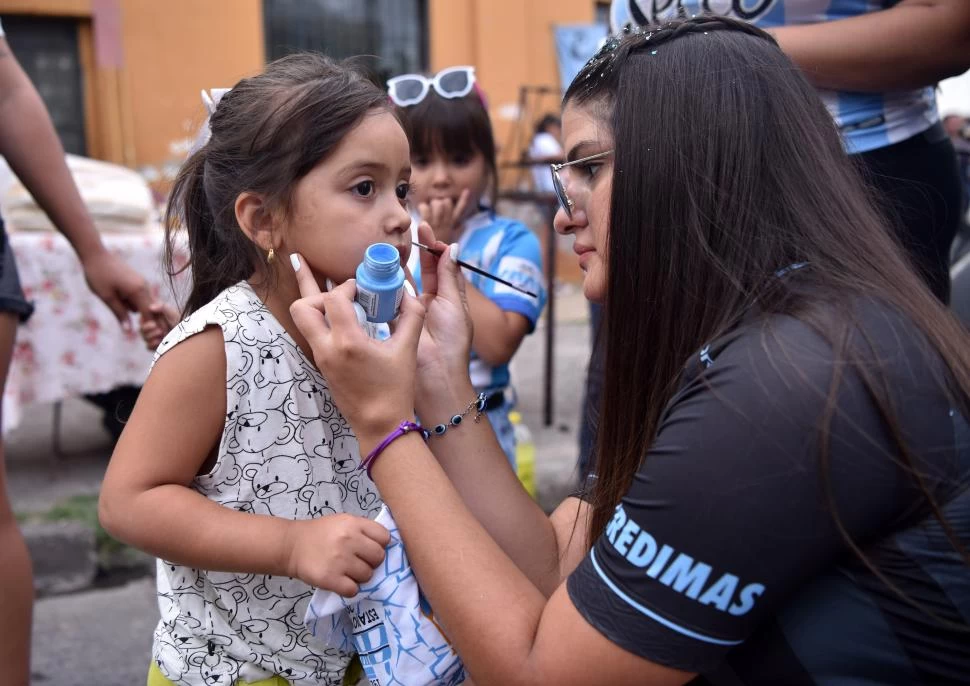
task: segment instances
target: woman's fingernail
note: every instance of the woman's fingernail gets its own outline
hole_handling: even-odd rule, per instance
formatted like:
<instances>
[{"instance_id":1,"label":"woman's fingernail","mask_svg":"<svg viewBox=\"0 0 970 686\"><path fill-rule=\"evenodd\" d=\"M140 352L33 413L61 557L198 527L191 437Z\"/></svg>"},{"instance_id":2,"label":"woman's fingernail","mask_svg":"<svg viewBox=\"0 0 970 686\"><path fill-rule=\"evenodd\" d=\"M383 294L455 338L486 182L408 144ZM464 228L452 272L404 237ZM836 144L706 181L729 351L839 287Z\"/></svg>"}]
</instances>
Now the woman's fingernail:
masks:
<instances>
[{"instance_id":1,"label":"woman's fingernail","mask_svg":"<svg viewBox=\"0 0 970 686\"><path fill-rule=\"evenodd\" d=\"M293 253L294 254L290 254L290 259L294 272L298 272L300 270L301 266L300 260L297 254Z\"/></svg>"},{"instance_id":2,"label":"woman's fingernail","mask_svg":"<svg viewBox=\"0 0 970 686\"><path fill-rule=\"evenodd\" d=\"M457 262L459 251L459 247L457 243L454 243L449 246L449 256L453 262Z\"/></svg>"},{"instance_id":3,"label":"woman's fingernail","mask_svg":"<svg viewBox=\"0 0 970 686\"><path fill-rule=\"evenodd\" d=\"M404 287L407 293L412 297L416 297L416 293L413 287L410 282L406 281L405 280Z\"/></svg>"}]
</instances>

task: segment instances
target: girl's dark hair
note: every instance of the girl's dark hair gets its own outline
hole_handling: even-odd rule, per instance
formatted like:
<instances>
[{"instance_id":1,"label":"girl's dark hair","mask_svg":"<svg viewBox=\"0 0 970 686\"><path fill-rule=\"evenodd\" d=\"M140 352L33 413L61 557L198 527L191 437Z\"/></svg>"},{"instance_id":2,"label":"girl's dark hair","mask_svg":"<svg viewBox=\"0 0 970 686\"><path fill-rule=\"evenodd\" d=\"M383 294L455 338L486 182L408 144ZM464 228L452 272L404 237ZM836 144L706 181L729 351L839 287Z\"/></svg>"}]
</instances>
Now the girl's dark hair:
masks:
<instances>
[{"instance_id":1,"label":"girl's dark hair","mask_svg":"<svg viewBox=\"0 0 970 686\"><path fill-rule=\"evenodd\" d=\"M553 114L545 114L537 123L535 129L536 134L545 133L552 126L561 126L561 118Z\"/></svg>"},{"instance_id":2,"label":"girl's dark hair","mask_svg":"<svg viewBox=\"0 0 970 686\"><path fill-rule=\"evenodd\" d=\"M858 327L851 307L861 299L875 299L898 311L916 326L944 363L949 377L944 389L955 406L966 412L970 378L970 357L963 329L930 292L909 265L843 149L836 127L815 91L768 34L748 24L726 18L698 17L611 39L572 82L563 103L590 108L609 122L615 143L609 223L609 271L605 310L606 375L599 423L588 545L598 538L633 479L657 433L660 420L690 356L735 325L753 304L765 312L796 315L830 342L839 365L833 375L818 440L821 474L836 524L849 546L877 576L886 579L863 555L839 519L828 474L829 433L841 377L838 369L849 368L860 376L889 432L900 463L909 468L928 505L949 535L952 544L969 560L920 476L890 399L884 370L860 362L860 353L848 345ZM800 262L810 263L793 281L810 280L810 288L765 287L777 269Z\"/></svg>"},{"instance_id":3,"label":"girl's dark hair","mask_svg":"<svg viewBox=\"0 0 970 686\"><path fill-rule=\"evenodd\" d=\"M183 316L195 311L226 288L253 275L254 271L266 271L264 255L239 227L235 215L235 200L244 190L260 194L273 216L286 216L295 184L336 148L343 137L356 126L369 111L382 108L393 112L386 95L352 62L339 63L319 54L305 53L286 56L267 65L263 73L240 81L223 97L209 121L211 135L207 143L189 157L177 175L166 209L166 264L173 277L180 269L175 263L178 230L187 230L192 284L183 308Z\"/></svg>"},{"instance_id":4,"label":"girl's dark hair","mask_svg":"<svg viewBox=\"0 0 970 686\"><path fill-rule=\"evenodd\" d=\"M494 189L498 181L496 149L489 115L476 89L462 98L442 98L432 88L423 101L413 106L399 109L409 137L412 159L429 159L436 154L452 157L472 158L477 153L481 153L492 180L492 205L494 205Z\"/></svg>"}]
</instances>

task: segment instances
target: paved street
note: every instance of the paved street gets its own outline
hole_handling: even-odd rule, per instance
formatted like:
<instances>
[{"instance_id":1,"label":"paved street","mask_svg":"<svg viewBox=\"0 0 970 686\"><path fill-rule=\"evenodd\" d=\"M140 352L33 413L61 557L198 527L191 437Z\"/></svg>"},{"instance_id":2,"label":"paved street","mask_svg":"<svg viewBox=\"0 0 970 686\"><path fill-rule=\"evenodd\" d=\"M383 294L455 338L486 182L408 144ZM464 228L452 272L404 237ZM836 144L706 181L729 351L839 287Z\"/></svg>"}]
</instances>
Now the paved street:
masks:
<instances>
[{"instance_id":1,"label":"paved street","mask_svg":"<svg viewBox=\"0 0 970 686\"><path fill-rule=\"evenodd\" d=\"M32 686L78 686L85 684L104 686L144 686L154 627L157 620L153 578L147 577L122 587L40 599L35 608L33 639Z\"/></svg>"}]
</instances>

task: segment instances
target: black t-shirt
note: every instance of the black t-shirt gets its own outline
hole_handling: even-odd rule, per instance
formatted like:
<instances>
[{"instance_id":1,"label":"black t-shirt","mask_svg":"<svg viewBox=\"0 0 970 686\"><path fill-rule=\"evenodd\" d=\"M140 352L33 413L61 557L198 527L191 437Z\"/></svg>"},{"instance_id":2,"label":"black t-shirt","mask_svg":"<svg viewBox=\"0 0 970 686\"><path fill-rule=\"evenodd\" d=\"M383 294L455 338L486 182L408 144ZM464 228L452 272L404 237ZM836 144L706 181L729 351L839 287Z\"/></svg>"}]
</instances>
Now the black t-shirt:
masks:
<instances>
[{"instance_id":1,"label":"black t-shirt","mask_svg":"<svg viewBox=\"0 0 970 686\"><path fill-rule=\"evenodd\" d=\"M681 385L665 411L657 437L631 487L604 533L566 584L572 601L587 620L616 645L659 664L700 673L713 684L901 684L970 682L970 635L946 624L970 625L970 572L923 503L860 376L859 368L839 364L842 378L831 423L827 479L820 474L820 429L836 364L831 346L808 325L792 317L777 315L752 319L701 351L687 365ZM965 423L941 391L942 365L913 328L886 308L867 303L859 306L852 348L862 356L861 368L884 370L890 397L915 464L965 546L970 545L970 460ZM923 608L914 607L863 565L840 534L826 496L827 484L844 528L882 574Z\"/></svg>"}]
</instances>

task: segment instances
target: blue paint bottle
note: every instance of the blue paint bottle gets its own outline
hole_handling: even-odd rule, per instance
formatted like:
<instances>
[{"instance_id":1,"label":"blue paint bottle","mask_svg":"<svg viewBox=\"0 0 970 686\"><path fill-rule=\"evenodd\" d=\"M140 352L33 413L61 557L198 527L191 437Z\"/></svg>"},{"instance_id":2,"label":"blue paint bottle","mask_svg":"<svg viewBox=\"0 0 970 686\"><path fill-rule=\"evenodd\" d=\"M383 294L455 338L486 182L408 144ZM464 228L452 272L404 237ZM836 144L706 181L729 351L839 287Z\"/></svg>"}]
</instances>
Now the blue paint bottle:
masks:
<instances>
[{"instance_id":1,"label":"blue paint bottle","mask_svg":"<svg viewBox=\"0 0 970 686\"><path fill-rule=\"evenodd\" d=\"M356 270L356 278L357 292L356 301L362 308L369 323L386 323L397 317L404 292L405 273L400 261L400 252L393 246L386 243L375 243L368 247L363 261Z\"/></svg>"}]
</instances>

